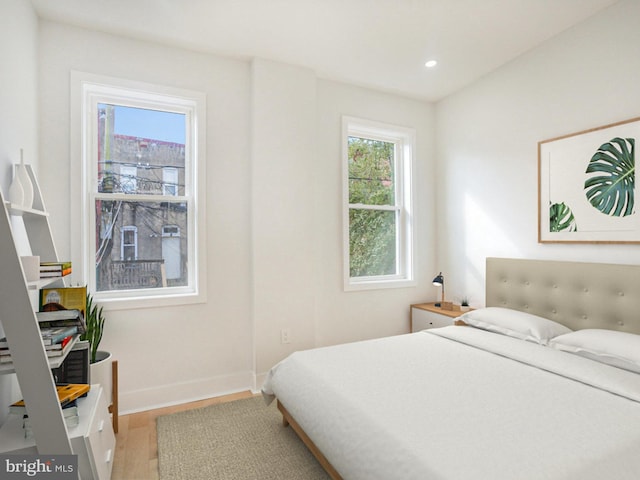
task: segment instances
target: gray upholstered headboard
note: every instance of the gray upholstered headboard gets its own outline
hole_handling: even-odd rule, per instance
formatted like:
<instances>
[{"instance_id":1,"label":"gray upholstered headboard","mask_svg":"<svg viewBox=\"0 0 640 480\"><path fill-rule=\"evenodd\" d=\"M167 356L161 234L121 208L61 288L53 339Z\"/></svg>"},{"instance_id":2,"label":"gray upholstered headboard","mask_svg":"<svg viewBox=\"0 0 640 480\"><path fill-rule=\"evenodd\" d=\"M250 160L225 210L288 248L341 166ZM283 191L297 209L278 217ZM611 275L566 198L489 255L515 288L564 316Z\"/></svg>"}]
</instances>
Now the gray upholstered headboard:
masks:
<instances>
[{"instance_id":1,"label":"gray upholstered headboard","mask_svg":"<svg viewBox=\"0 0 640 480\"><path fill-rule=\"evenodd\" d=\"M640 266L556 261L497 258L486 258L486 306L503 307L523 311L554 320L575 330L587 328L601 328L631 332L640 334Z\"/></svg>"}]
</instances>

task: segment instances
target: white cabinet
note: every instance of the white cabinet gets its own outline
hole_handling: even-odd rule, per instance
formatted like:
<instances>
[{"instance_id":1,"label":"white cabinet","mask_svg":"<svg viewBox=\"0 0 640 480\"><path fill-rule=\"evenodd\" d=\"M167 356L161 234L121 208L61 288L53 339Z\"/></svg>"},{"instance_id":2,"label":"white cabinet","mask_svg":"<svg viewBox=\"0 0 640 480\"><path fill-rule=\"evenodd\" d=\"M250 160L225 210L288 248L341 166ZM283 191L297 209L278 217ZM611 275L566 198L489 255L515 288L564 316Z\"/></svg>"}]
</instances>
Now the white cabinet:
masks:
<instances>
[{"instance_id":1,"label":"white cabinet","mask_svg":"<svg viewBox=\"0 0 640 480\"><path fill-rule=\"evenodd\" d=\"M410 306L410 333L431 328L435 328L453 325L456 318L464 313L459 306L454 306L455 310L445 310L435 305L435 303L425 303L421 304L414 304Z\"/></svg>"},{"instance_id":2,"label":"white cabinet","mask_svg":"<svg viewBox=\"0 0 640 480\"><path fill-rule=\"evenodd\" d=\"M78 467L81 480L106 480L110 478L115 450L115 436L111 427L111 422L103 389L100 385L92 385L91 389L87 396L78 400L78 413L80 422L77 426L69 428L68 433L74 453L78 456ZM34 454L38 453L34 439L25 439L22 418L17 415L10 415L5 423L0 429L0 451L7 454Z\"/></svg>"}]
</instances>

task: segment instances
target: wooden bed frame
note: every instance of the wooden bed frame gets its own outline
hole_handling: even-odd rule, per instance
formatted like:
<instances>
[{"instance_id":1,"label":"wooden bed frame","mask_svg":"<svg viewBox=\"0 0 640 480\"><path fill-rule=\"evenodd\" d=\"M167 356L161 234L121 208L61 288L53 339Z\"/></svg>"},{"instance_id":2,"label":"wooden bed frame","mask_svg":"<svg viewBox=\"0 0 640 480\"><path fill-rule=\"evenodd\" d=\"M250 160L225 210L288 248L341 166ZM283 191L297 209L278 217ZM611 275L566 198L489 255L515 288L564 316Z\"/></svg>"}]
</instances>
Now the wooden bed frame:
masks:
<instances>
[{"instance_id":1,"label":"wooden bed frame","mask_svg":"<svg viewBox=\"0 0 640 480\"><path fill-rule=\"evenodd\" d=\"M486 258L486 307L502 307L526 312L550 319L565 325L574 330L589 328L598 328L624 331L640 335L640 266L556 261L497 258ZM279 399L276 404L283 416L283 426L290 425L328 474L332 480L344 480L287 410Z\"/></svg>"},{"instance_id":2,"label":"wooden bed frame","mask_svg":"<svg viewBox=\"0 0 640 480\"><path fill-rule=\"evenodd\" d=\"M291 415L278 399L277 403L277 407L281 412L283 416L283 426L286 427L290 425L291 427L329 475L332 480L343 480L339 473L335 469L326 458Z\"/></svg>"}]
</instances>

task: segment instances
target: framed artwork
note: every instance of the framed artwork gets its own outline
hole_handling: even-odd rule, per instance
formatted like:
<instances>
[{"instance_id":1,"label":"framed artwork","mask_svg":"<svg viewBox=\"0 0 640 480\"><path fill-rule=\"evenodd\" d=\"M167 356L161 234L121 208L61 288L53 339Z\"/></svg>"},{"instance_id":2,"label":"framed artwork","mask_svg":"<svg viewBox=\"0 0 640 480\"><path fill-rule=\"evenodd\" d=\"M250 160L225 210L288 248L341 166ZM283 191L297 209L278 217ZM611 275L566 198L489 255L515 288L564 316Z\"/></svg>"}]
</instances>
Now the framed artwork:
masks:
<instances>
[{"instance_id":1,"label":"framed artwork","mask_svg":"<svg viewBox=\"0 0 640 480\"><path fill-rule=\"evenodd\" d=\"M640 243L640 221L635 204L636 193L635 172L635 142L640 136L640 117L540 142L538 142L538 243Z\"/></svg>"}]
</instances>

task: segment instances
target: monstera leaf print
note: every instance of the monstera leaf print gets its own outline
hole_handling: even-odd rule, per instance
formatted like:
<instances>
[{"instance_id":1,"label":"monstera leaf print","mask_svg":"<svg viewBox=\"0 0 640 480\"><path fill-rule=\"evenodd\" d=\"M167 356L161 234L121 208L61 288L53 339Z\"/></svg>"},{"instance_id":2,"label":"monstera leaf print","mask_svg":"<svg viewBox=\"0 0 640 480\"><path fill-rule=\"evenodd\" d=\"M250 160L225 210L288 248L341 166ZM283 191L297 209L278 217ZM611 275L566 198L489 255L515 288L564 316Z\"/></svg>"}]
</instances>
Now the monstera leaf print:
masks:
<instances>
[{"instance_id":1,"label":"monstera leaf print","mask_svg":"<svg viewBox=\"0 0 640 480\"><path fill-rule=\"evenodd\" d=\"M561 203L555 203L550 205L550 227L549 225L550 232L556 232L565 231L573 232L577 231L577 225L573 214L570 208L563 202Z\"/></svg>"},{"instance_id":2,"label":"monstera leaf print","mask_svg":"<svg viewBox=\"0 0 640 480\"><path fill-rule=\"evenodd\" d=\"M624 139L617 137L600 146L598 150L592 157L586 170L586 174L595 174L587 178L584 185L585 194L591 205L606 215L621 217L631 215L634 211L635 168L634 155L635 140L631 138Z\"/></svg>"}]
</instances>

